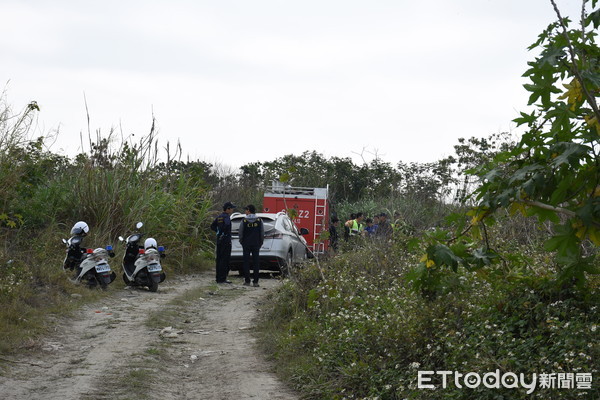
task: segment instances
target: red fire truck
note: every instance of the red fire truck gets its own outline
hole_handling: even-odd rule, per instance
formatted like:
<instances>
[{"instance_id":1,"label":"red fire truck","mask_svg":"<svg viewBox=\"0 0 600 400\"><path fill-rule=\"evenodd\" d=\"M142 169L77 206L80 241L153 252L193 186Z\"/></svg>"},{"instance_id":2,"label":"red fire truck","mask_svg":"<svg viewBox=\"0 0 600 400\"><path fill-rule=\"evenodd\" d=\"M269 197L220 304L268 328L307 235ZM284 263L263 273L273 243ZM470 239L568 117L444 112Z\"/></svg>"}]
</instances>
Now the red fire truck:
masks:
<instances>
[{"instance_id":1,"label":"red fire truck","mask_svg":"<svg viewBox=\"0 0 600 400\"><path fill-rule=\"evenodd\" d=\"M322 254L328 249L328 240L319 241L320 233L328 230L329 224L329 216L330 208L328 196L328 187L320 188L292 187L279 182L273 182L273 186L265 192L263 202L263 211L266 213L274 213L282 211L292 214L287 210L294 210L295 217L293 220L298 228L305 228L309 230L309 234L305 236L309 248L313 253Z\"/></svg>"}]
</instances>

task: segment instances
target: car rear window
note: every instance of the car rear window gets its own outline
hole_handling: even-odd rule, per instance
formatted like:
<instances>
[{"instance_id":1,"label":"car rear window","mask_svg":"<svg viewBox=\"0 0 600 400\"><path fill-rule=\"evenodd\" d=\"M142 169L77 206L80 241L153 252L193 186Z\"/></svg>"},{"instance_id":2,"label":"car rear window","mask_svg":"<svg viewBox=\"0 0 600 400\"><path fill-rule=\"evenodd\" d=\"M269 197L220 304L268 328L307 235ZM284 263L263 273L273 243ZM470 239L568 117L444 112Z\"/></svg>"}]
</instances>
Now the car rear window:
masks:
<instances>
[{"instance_id":1,"label":"car rear window","mask_svg":"<svg viewBox=\"0 0 600 400\"><path fill-rule=\"evenodd\" d=\"M276 220L264 217L259 217L262 219L264 227L264 231L267 232L274 229ZM243 216L231 220L232 226L232 234L238 234L239 230L239 226L242 221L244 217Z\"/></svg>"}]
</instances>

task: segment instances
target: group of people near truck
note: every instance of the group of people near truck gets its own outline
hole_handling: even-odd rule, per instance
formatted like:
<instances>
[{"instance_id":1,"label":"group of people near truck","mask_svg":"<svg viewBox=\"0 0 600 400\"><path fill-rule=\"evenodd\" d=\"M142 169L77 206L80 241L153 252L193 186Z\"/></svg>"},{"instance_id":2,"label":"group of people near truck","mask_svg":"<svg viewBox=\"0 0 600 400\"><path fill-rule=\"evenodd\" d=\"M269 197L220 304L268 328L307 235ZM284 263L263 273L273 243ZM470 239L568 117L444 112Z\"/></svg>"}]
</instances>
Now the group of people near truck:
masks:
<instances>
[{"instance_id":1,"label":"group of people near truck","mask_svg":"<svg viewBox=\"0 0 600 400\"><path fill-rule=\"evenodd\" d=\"M329 231L330 246L334 251L338 250L340 237L347 242L351 242L361 238L389 242L393 236L396 226L399 226L400 218L396 212L393 222L391 222L387 213L382 212L371 217L366 218L362 211L351 215L349 219L340 227L340 220L336 217L332 218Z\"/></svg>"},{"instance_id":2,"label":"group of people near truck","mask_svg":"<svg viewBox=\"0 0 600 400\"><path fill-rule=\"evenodd\" d=\"M387 213L383 212L375 215L371 218L366 218L362 211L354 214L340 227L340 220L336 217L332 217L329 229L329 247L334 253L338 251L341 237L346 242L352 244L358 243L360 239L364 239L388 243L392 238L396 229L401 226L400 216L396 213L391 223ZM243 250L243 273L245 280L244 285L259 287L259 253L264 240L264 228L262 220L256 216L256 207L250 203L244 210L246 215L239 227L239 240ZM216 283L221 284L231 284L232 282L228 280L229 264L232 246L231 241L231 222L230 217L236 207L232 202L226 202L223 206L223 212L214 219L211 225L211 229L216 232Z\"/></svg>"}]
</instances>

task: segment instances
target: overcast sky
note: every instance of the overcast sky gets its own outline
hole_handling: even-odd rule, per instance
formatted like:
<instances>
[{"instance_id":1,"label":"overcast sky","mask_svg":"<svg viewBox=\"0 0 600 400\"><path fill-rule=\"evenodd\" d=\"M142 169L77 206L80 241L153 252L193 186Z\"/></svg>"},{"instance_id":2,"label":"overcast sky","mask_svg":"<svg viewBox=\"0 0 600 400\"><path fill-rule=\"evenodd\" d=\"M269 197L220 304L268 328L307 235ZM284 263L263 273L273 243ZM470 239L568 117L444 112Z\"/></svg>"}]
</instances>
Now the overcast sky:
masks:
<instances>
[{"instance_id":1,"label":"overcast sky","mask_svg":"<svg viewBox=\"0 0 600 400\"><path fill-rule=\"evenodd\" d=\"M16 112L34 99L40 106L37 135L59 129L60 133L51 150L72 156L80 149L80 132L87 134L86 98L93 131L109 132L112 127L137 137L148 132L155 115L161 145L181 143L189 158L237 167L252 161L270 161L286 154L315 150L327 156L351 157L357 162L372 159L374 153L387 162L434 161L450 154L459 137L484 137L502 131L515 131L512 121L527 104L522 75L534 54L525 50L556 17L549 0L363 0L275 1L254 0L86 1L0 0L0 90L6 90L8 102ZM580 0L556 0L564 15L579 19Z\"/></svg>"}]
</instances>

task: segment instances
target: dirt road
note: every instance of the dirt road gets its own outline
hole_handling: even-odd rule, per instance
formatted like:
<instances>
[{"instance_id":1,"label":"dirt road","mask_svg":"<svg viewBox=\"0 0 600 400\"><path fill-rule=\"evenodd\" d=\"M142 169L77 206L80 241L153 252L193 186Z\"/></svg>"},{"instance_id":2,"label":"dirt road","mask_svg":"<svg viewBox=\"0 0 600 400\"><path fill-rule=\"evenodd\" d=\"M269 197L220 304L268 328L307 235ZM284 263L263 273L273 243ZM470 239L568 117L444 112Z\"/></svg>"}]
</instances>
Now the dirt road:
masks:
<instances>
[{"instance_id":1,"label":"dirt road","mask_svg":"<svg viewBox=\"0 0 600 400\"><path fill-rule=\"evenodd\" d=\"M111 295L99 303L81 308L73 319L61 323L56 333L44 341L42 350L36 355L11 362L11 369L2 372L0 379L0 399L7 399L297 399L296 395L285 387L269 370L269 366L254 345L253 320L267 292L280 283L277 279L261 279L261 288L245 287L240 279L234 275L232 285L214 285L214 273L205 273L164 282L157 293L151 293L146 290L110 288Z\"/></svg>"}]
</instances>

